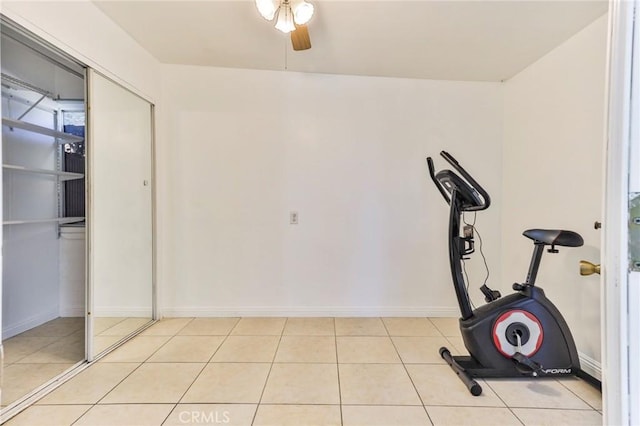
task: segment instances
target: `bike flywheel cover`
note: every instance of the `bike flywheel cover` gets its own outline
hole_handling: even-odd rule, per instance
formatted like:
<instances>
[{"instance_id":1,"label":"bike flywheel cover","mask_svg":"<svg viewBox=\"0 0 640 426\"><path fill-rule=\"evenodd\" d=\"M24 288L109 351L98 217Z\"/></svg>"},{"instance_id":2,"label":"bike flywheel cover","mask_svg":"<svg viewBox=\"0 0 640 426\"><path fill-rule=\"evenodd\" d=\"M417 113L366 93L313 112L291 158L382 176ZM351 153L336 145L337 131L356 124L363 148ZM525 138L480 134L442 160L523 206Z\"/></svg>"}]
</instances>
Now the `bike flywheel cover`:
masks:
<instances>
[{"instance_id":1,"label":"bike flywheel cover","mask_svg":"<svg viewBox=\"0 0 640 426\"><path fill-rule=\"evenodd\" d=\"M496 349L507 358L511 358L518 350L518 346L511 343L507 337L507 330L510 326L517 325L521 327L525 327L528 331L529 337L527 341L521 345L519 352L528 357L533 355L540 349L543 339L543 328L537 317L528 311L516 309L502 313L496 320L493 327L492 337Z\"/></svg>"}]
</instances>

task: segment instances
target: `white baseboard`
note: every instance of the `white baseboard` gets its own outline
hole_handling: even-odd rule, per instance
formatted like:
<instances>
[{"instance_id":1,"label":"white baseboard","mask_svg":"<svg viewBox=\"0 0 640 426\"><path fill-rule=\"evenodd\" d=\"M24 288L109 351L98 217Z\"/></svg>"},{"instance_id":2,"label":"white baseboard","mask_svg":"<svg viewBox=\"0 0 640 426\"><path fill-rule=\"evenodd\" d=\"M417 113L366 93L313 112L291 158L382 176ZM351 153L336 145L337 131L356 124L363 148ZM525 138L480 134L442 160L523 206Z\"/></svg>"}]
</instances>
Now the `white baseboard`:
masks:
<instances>
[{"instance_id":1,"label":"white baseboard","mask_svg":"<svg viewBox=\"0 0 640 426\"><path fill-rule=\"evenodd\" d=\"M580 361L581 368L584 372L601 381L602 381L602 371L601 362L598 361L580 352L578 353Z\"/></svg>"},{"instance_id":2,"label":"white baseboard","mask_svg":"<svg viewBox=\"0 0 640 426\"><path fill-rule=\"evenodd\" d=\"M457 308L448 307L308 307L252 306L222 307L211 306L207 307L165 307L160 310L160 317L256 317L260 316L269 317L459 317L459 312Z\"/></svg>"},{"instance_id":3,"label":"white baseboard","mask_svg":"<svg viewBox=\"0 0 640 426\"><path fill-rule=\"evenodd\" d=\"M85 311L84 306L67 306L65 307L61 307L60 310L59 316L62 317L84 317L85 315Z\"/></svg>"},{"instance_id":4,"label":"white baseboard","mask_svg":"<svg viewBox=\"0 0 640 426\"><path fill-rule=\"evenodd\" d=\"M96 317L152 317L152 311L151 307L123 307L111 306L109 307L95 307L92 314Z\"/></svg>"},{"instance_id":5,"label":"white baseboard","mask_svg":"<svg viewBox=\"0 0 640 426\"><path fill-rule=\"evenodd\" d=\"M44 313L40 313L12 324L3 325L2 332L2 339L4 340L14 336L59 317L58 309Z\"/></svg>"}]
</instances>

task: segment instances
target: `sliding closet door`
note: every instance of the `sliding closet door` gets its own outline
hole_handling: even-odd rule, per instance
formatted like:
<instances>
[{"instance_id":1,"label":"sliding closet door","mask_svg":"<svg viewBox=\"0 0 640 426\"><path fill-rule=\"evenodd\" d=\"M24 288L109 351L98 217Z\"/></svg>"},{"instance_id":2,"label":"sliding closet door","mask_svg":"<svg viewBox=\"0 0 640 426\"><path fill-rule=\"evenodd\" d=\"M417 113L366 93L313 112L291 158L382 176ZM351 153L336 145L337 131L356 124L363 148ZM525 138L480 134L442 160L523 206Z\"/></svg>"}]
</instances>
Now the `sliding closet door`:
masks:
<instances>
[{"instance_id":1,"label":"sliding closet door","mask_svg":"<svg viewBox=\"0 0 640 426\"><path fill-rule=\"evenodd\" d=\"M89 234L90 328L94 337L90 346L90 359L142 327L152 319L153 302L153 234L152 191L152 119L153 107L150 103L90 69L88 90L90 139L87 148L89 159Z\"/></svg>"}]
</instances>

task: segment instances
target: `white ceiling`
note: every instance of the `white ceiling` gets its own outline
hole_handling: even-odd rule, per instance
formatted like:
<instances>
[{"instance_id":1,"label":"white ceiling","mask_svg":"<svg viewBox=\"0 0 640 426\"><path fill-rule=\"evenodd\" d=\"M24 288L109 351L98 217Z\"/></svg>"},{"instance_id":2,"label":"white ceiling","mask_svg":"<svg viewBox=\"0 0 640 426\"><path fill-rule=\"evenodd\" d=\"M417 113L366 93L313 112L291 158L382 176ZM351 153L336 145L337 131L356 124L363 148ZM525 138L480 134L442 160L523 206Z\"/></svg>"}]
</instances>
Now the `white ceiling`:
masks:
<instances>
[{"instance_id":1,"label":"white ceiling","mask_svg":"<svg viewBox=\"0 0 640 426\"><path fill-rule=\"evenodd\" d=\"M95 1L98 7L162 63L327 73L453 80L498 81L510 78L596 19L607 11L607 1L560 0L444 1L403 1L399 0L375 1L311 0L317 10L309 26L312 50L296 52L291 49L289 37L274 29L273 24L261 18L251 0L215 1Z\"/></svg>"}]
</instances>

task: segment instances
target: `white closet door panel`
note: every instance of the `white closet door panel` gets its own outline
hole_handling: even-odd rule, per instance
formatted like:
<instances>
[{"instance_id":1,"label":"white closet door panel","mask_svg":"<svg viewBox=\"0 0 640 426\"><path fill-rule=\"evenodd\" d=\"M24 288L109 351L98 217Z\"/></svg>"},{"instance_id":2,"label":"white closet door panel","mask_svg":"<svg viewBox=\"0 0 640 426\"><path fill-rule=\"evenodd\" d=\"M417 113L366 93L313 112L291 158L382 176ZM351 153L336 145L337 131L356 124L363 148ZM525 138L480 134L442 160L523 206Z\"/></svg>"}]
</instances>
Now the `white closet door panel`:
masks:
<instances>
[{"instance_id":1,"label":"white closet door panel","mask_svg":"<svg viewBox=\"0 0 640 426\"><path fill-rule=\"evenodd\" d=\"M90 137L87 147L89 157L90 195L90 264L93 289L93 313L95 317L151 317L152 313L152 158L152 106L144 100L95 72L91 71L89 75L89 125Z\"/></svg>"}]
</instances>

